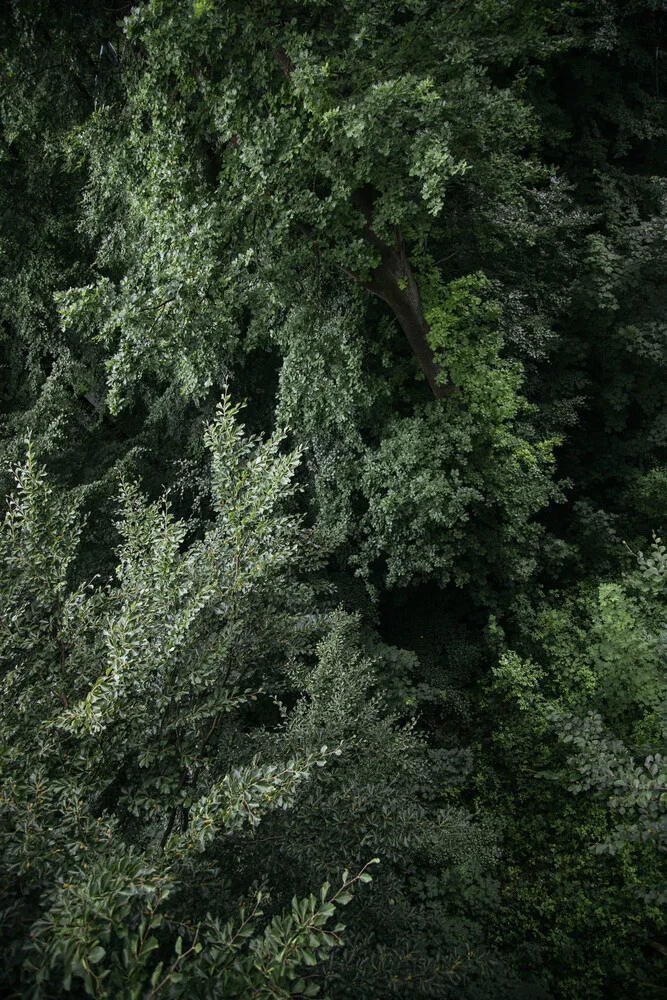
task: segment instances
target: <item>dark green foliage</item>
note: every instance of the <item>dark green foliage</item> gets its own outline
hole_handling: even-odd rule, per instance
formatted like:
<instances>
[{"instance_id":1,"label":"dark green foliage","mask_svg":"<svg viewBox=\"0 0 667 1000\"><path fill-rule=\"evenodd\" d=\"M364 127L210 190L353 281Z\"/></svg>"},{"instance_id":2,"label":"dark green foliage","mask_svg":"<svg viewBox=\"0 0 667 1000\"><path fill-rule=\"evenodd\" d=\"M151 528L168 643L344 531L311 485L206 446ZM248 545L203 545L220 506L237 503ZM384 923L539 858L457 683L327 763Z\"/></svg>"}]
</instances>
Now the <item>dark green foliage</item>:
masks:
<instances>
[{"instance_id":1,"label":"dark green foliage","mask_svg":"<svg viewBox=\"0 0 667 1000\"><path fill-rule=\"evenodd\" d=\"M3 992L15 997L272 997L626 1000L667 990L665 750L665 532L667 485L665 234L667 118L667 11L664 0L257 0L151 0L119 6L12 0L0 12L0 443L5 517L0 542L1 795ZM244 430L227 391L247 402Z\"/></svg>"},{"instance_id":2,"label":"dark green foliage","mask_svg":"<svg viewBox=\"0 0 667 1000\"><path fill-rule=\"evenodd\" d=\"M513 859L499 914L504 929L511 925L509 940L528 935L541 944L558 995L569 997L592 995L634 996L642 983L665 984L658 957L665 925L661 906L666 873L663 849L664 830L663 717L666 691L664 673L665 551L658 539L646 557L640 553L637 570L619 583L606 583L555 602L536 615L523 637L532 659L507 650L494 670L491 691L494 725L489 763L507 787L498 799L507 812ZM583 933L596 961L576 943Z\"/></svg>"}]
</instances>

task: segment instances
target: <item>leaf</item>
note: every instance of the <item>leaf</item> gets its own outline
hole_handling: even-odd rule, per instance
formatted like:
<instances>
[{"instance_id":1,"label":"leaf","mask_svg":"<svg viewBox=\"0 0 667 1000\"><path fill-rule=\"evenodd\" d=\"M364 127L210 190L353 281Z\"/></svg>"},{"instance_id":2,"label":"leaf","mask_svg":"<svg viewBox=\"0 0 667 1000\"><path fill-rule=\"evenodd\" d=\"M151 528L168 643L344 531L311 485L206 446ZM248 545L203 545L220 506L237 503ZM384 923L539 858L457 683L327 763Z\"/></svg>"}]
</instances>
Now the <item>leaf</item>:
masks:
<instances>
[{"instance_id":1,"label":"leaf","mask_svg":"<svg viewBox=\"0 0 667 1000\"><path fill-rule=\"evenodd\" d=\"M95 963L99 962L103 958L106 953L105 949L100 944L91 949L87 956L89 963Z\"/></svg>"},{"instance_id":2,"label":"leaf","mask_svg":"<svg viewBox=\"0 0 667 1000\"><path fill-rule=\"evenodd\" d=\"M164 962L160 961L154 970L151 976L151 986L155 987L158 981L163 968Z\"/></svg>"},{"instance_id":3,"label":"leaf","mask_svg":"<svg viewBox=\"0 0 667 1000\"><path fill-rule=\"evenodd\" d=\"M176 939L175 948L175 952L178 957L182 954L182 944L183 944L181 935Z\"/></svg>"},{"instance_id":4,"label":"leaf","mask_svg":"<svg viewBox=\"0 0 667 1000\"><path fill-rule=\"evenodd\" d=\"M151 952L159 947L159 942L155 936L150 936L146 941L143 948L143 954L147 954Z\"/></svg>"}]
</instances>

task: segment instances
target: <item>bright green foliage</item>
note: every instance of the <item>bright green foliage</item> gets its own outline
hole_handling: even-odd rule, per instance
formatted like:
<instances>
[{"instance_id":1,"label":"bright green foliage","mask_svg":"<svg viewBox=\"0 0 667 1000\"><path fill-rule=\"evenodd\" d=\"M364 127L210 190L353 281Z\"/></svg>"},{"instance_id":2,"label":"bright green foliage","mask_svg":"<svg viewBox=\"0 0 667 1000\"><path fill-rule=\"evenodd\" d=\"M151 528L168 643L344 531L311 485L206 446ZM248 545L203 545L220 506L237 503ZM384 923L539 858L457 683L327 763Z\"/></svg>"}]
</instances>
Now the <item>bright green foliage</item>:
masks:
<instances>
[{"instance_id":1,"label":"bright green foliage","mask_svg":"<svg viewBox=\"0 0 667 1000\"><path fill-rule=\"evenodd\" d=\"M430 342L443 370L461 391L467 409L473 414L485 416L491 424L502 424L516 416L519 406L517 391L520 385L520 366L508 362L499 357L502 340L497 324L502 311L499 303L482 299L479 293L489 292L491 284L482 272L452 281L444 291L435 285L426 291L427 317L430 328Z\"/></svg>"},{"instance_id":2,"label":"bright green foliage","mask_svg":"<svg viewBox=\"0 0 667 1000\"><path fill-rule=\"evenodd\" d=\"M459 586L474 580L481 593L485 590L489 566L506 580L530 577L541 530L529 521L532 513L561 495L548 476L557 439L532 443L516 434L513 424L518 414L529 408L518 392L521 382L520 367L501 358L502 338L497 323L501 309L499 303L480 297L491 285L481 272L452 282L444 290L433 271L423 283L430 342L441 367L440 380L450 379L459 390L437 406L415 407L414 417L390 420L378 449L368 450L362 461L361 490L367 499L368 510L361 522L360 555L353 558L367 572L373 559L385 558L387 584L402 585L434 574L444 586L452 576Z\"/></svg>"},{"instance_id":3,"label":"bright green foliage","mask_svg":"<svg viewBox=\"0 0 667 1000\"><path fill-rule=\"evenodd\" d=\"M544 698L558 701L563 707L575 709L593 702L613 724L628 733L639 716L656 712L667 697L664 675L665 551L661 539L655 539L647 555L638 553L637 568L619 583L602 583L594 590L587 588L572 596L562 595L559 604L546 608L535 616L530 629L525 631L523 641L539 665L510 651L502 655L500 666L493 671L496 688L525 702L522 707L537 709Z\"/></svg>"}]
</instances>

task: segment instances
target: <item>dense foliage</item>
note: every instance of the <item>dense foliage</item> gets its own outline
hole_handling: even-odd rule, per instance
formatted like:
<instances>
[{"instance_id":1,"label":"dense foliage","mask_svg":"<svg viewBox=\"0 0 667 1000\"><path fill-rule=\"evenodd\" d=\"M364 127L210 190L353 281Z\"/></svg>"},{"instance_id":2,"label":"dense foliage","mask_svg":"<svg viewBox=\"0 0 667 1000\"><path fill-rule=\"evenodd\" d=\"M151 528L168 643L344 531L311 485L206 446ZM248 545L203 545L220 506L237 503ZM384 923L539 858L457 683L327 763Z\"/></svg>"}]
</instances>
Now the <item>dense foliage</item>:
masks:
<instances>
[{"instance_id":1,"label":"dense foliage","mask_svg":"<svg viewBox=\"0 0 667 1000\"><path fill-rule=\"evenodd\" d=\"M667 991L667 664L667 357L666 296L667 132L664 0L256 0L150 0L122 5L11 0L0 11L0 443L4 509L0 539L0 923L3 995L29 998L270 997L630 1000Z\"/></svg>"}]
</instances>

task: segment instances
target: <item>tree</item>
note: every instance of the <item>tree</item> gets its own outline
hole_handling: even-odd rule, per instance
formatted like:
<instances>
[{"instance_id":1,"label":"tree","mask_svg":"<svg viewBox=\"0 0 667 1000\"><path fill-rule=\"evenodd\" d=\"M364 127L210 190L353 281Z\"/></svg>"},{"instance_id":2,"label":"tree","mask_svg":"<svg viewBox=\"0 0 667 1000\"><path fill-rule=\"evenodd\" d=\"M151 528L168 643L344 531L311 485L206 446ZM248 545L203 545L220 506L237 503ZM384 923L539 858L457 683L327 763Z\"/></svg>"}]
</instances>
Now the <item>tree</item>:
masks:
<instances>
[{"instance_id":1,"label":"tree","mask_svg":"<svg viewBox=\"0 0 667 1000\"><path fill-rule=\"evenodd\" d=\"M417 993L446 995L460 976L489 978L489 969L474 911L497 857L491 824L477 824L465 810L442 810L436 761L405 720L408 655L362 638L354 618L318 605L316 581L303 576L322 562L318 547L298 516L280 510L296 489L292 481L299 455L280 453L281 434L265 442L245 436L227 396L207 432L215 522L193 536L170 512L168 500L148 504L135 483L121 483L116 580L71 583L78 541L85 530L73 499L52 490L30 444L3 527L2 734L3 932L9 943L4 987L42 996L55 989L101 997L176 996L315 996L323 982L342 998L362 986L399 991L411 980ZM369 939L369 912L351 927L352 964L325 966L331 950L342 944L342 925L329 926L337 907L348 902L355 883L370 881L371 845L381 850L392 871L372 903L377 929ZM443 894L420 918L440 934L435 948L408 927L429 891L403 870L409 856L430 858L443 879L466 867L466 906L452 909ZM377 688L374 665L386 661L396 670L395 707ZM329 878L348 863L358 868L332 893ZM318 897L307 894L313 877L324 883ZM378 768L378 760L394 760L392 775ZM265 837L255 831L274 812ZM400 948L413 935L414 955ZM333 768L329 781L314 776ZM277 818L292 809L291 823Z\"/></svg>"},{"instance_id":2,"label":"tree","mask_svg":"<svg viewBox=\"0 0 667 1000\"><path fill-rule=\"evenodd\" d=\"M288 761L259 760L243 737L242 712L251 702L270 695L260 682L272 683L261 663L274 661L272 675L324 622L303 612L307 592L289 570L304 542L297 520L276 510L293 489L290 484L297 456L278 456L279 436L264 444L245 438L234 420L237 410L225 399L206 437L213 456L213 490L219 516L215 526L181 552L188 526L173 519L167 503L148 505L134 484L122 484L118 583L67 586L82 526L74 502L53 494L30 446L3 529L3 715L2 806L5 861L3 925L11 940L4 982L43 995L55 987L70 992L73 978L88 996L175 995L189 983L193 995L315 995L297 971L321 961L338 942L340 929L323 930L356 881L369 879L364 870L331 896L325 885L319 899L294 900L291 915L274 916L259 935L261 892L231 920L229 894L219 890L218 910L193 923L200 883L224 877L225 866L206 847L248 824L252 830L267 810L291 807L299 784L334 751L301 749ZM271 592L291 606L291 614L269 614Z\"/></svg>"},{"instance_id":3,"label":"tree","mask_svg":"<svg viewBox=\"0 0 667 1000\"><path fill-rule=\"evenodd\" d=\"M564 963L556 980L565 997L602 990L629 997L641 982L663 985L662 950L665 867L665 776L663 763L665 684L664 672L665 548L658 538L646 554L638 553L636 567L620 581L580 586L568 594L551 595L540 611L524 622L519 652L506 648L493 672L492 699L495 715L492 742L498 773L505 772L513 788L503 808L533 817L528 823L537 847L526 848L525 829L513 831L515 866L508 880L503 920L509 920L509 939L531 927L548 955L551 970ZM577 929L585 927L589 946L594 939L598 962L594 965L576 943ZM549 928L539 922L544 913L552 915Z\"/></svg>"},{"instance_id":4,"label":"tree","mask_svg":"<svg viewBox=\"0 0 667 1000\"><path fill-rule=\"evenodd\" d=\"M637 479L664 464L664 297L665 145L667 118L663 87L665 14L664 4L650 0L577 4L570 17L571 43L550 56L528 77L525 96L543 123L540 153L569 182L571 198L592 224L582 231L579 271L561 286L561 304L555 324L551 372L542 371L533 401L564 409L567 398L575 402L578 418L567 431L559 458L560 473L573 479L572 500L580 504L569 538L578 537L585 563L597 572L606 570L600 553L620 549L610 526L625 538L631 529L647 538L660 526L654 519L638 523Z\"/></svg>"},{"instance_id":5,"label":"tree","mask_svg":"<svg viewBox=\"0 0 667 1000\"><path fill-rule=\"evenodd\" d=\"M535 155L539 125L515 87L497 87L475 54L494 25L485 12L391 2L373 11L351 3L339 12L323 5L150 4L137 8L123 25L128 42L122 76L124 95L104 104L67 140L72 163L87 171L84 228L98 249L88 283L58 295L61 319L68 335L102 342L108 371L108 407L117 413L157 378L195 399L268 352L280 353L278 419L290 421L306 451L314 513L344 556L347 546L360 550L359 571L393 583L476 578L483 589L489 576L531 575L541 532L536 525L525 542L513 523L515 511L522 523L558 493L550 485L551 452L558 435L536 429L521 392L521 351L505 358L505 330L539 355L549 318L525 309L516 288L535 235L549 214L560 214L550 236L567 245L582 226L580 214L568 214L566 193ZM417 459L408 443L421 438L431 458L414 493L414 529L394 544L394 509L404 488L392 472L392 456L406 447L406 471ZM520 9L512 29L521 58L550 49L551 18ZM507 280L507 246L498 235L510 213L516 220L511 236L525 257ZM436 406L413 380L419 371L396 336L395 319L438 400ZM483 566L468 525L493 526ZM431 511L434 496L451 497L440 520ZM453 481L448 468L453 451L459 464ZM443 526L454 544L441 545Z\"/></svg>"},{"instance_id":6,"label":"tree","mask_svg":"<svg viewBox=\"0 0 667 1000\"><path fill-rule=\"evenodd\" d=\"M318 987L333 999L442 996L628 1000L662 982L662 810L662 595L645 589L663 575L659 546L629 579L621 536L644 553L665 522L664 325L663 0L374 1L158 0L115 8L15 0L0 11L0 278L1 450L19 477L3 472L9 513L3 530L4 807L6 928L12 960L5 982L23 993L307 995ZM312 895L314 885L366 880L372 856L383 864L346 913L345 935L331 927L349 888ZM246 437L226 393L248 399Z\"/></svg>"}]
</instances>

